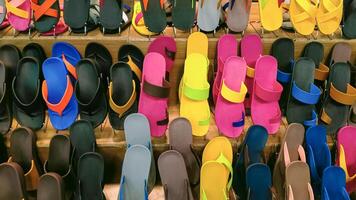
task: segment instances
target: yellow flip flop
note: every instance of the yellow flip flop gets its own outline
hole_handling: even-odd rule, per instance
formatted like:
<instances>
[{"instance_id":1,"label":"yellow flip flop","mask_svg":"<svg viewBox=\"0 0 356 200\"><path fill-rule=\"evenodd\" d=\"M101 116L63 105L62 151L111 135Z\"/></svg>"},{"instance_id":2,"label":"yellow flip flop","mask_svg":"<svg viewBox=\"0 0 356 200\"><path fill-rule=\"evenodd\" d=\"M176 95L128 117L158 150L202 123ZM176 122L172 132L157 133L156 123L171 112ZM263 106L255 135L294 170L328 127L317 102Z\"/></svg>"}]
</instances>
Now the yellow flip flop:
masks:
<instances>
[{"instance_id":1,"label":"yellow flip flop","mask_svg":"<svg viewBox=\"0 0 356 200\"><path fill-rule=\"evenodd\" d=\"M313 33L315 28L316 22L316 17L318 9L318 0L291 0L289 12L290 14L291 21L295 30L300 34L303 35L309 35Z\"/></svg>"},{"instance_id":2,"label":"yellow flip flop","mask_svg":"<svg viewBox=\"0 0 356 200\"><path fill-rule=\"evenodd\" d=\"M132 25L137 32L142 35L147 36L157 35L158 34L150 31L149 31L145 25L143 17L143 14L141 9L141 5L139 1L135 1L134 4L134 8L132 20Z\"/></svg>"},{"instance_id":3,"label":"yellow flip flop","mask_svg":"<svg viewBox=\"0 0 356 200\"><path fill-rule=\"evenodd\" d=\"M320 0L319 7L316 18L317 24L320 31L322 33L326 35L329 35L333 33L339 28L341 20L342 20L343 12L343 0Z\"/></svg>"},{"instance_id":4,"label":"yellow flip flop","mask_svg":"<svg viewBox=\"0 0 356 200\"><path fill-rule=\"evenodd\" d=\"M259 8L260 20L263 28L268 31L275 31L279 29L282 25L283 21L283 10L281 6L279 4L278 0L259 0Z\"/></svg>"}]
</instances>

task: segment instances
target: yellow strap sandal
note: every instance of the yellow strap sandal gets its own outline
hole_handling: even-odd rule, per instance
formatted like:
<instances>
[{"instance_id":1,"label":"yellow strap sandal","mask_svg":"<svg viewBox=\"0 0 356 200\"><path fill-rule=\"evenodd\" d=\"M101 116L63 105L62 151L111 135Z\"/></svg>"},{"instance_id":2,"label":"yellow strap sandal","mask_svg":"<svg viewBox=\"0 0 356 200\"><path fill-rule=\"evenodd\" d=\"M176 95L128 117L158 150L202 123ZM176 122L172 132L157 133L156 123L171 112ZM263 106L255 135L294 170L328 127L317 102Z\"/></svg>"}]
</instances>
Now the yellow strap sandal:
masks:
<instances>
[{"instance_id":1,"label":"yellow strap sandal","mask_svg":"<svg viewBox=\"0 0 356 200\"><path fill-rule=\"evenodd\" d=\"M319 8L317 14L316 19L318 27L321 33L328 35L333 34L339 28L343 15L343 0L320 0Z\"/></svg>"},{"instance_id":2,"label":"yellow strap sandal","mask_svg":"<svg viewBox=\"0 0 356 200\"><path fill-rule=\"evenodd\" d=\"M294 28L299 34L307 36L313 33L315 28L316 22L316 17L318 9L318 0L291 0L290 7L289 11L292 24L293 24Z\"/></svg>"}]
</instances>

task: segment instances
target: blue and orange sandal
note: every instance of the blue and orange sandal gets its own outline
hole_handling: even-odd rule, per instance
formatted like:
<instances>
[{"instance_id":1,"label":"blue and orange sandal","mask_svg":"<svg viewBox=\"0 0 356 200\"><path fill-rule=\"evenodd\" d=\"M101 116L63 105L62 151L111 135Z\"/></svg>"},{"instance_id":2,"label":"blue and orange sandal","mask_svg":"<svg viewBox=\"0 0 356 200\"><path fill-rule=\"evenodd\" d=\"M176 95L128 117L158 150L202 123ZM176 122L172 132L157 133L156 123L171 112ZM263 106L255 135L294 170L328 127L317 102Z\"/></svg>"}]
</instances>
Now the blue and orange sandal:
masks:
<instances>
[{"instance_id":1,"label":"blue and orange sandal","mask_svg":"<svg viewBox=\"0 0 356 200\"><path fill-rule=\"evenodd\" d=\"M52 57L57 57L62 59L68 72L69 72L72 77L72 81L75 81L73 80L78 78L77 77L75 66L81 59L81 56L78 50L72 45L68 43L64 42L58 42L54 44L52 48Z\"/></svg>"}]
</instances>

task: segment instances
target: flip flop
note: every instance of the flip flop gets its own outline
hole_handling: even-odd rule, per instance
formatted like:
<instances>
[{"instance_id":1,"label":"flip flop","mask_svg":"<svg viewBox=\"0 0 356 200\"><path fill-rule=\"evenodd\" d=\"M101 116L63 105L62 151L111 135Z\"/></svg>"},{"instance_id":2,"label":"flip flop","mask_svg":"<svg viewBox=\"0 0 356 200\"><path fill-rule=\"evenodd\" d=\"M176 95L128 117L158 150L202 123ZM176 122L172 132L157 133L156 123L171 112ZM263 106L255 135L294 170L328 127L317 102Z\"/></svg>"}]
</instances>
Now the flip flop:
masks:
<instances>
[{"instance_id":1,"label":"flip flop","mask_svg":"<svg viewBox=\"0 0 356 200\"><path fill-rule=\"evenodd\" d=\"M59 35L68 31L68 27L64 22L64 21L63 17L61 17L58 22L54 28L47 32L40 33L40 35L45 36L55 36Z\"/></svg>"},{"instance_id":2,"label":"flip flop","mask_svg":"<svg viewBox=\"0 0 356 200\"><path fill-rule=\"evenodd\" d=\"M260 199L260 200L264 199L265 200L272 200L272 182L271 173L269 167L265 164L260 163L256 163L251 165L247 168L246 175L246 183L248 190L248 194L247 198L248 200L252 199L256 200Z\"/></svg>"},{"instance_id":3,"label":"flip flop","mask_svg":"<svg viewBox=\"0 0 356 200\"><path fill-rule=\"evenodd\" d=\"M250 13L252 2L251 0L235 1L237 0L229 0L229 4L227 9L226 10L226 23L229 29L234 32L244 32L248 25ZM238 19L240 20L235 20Z\"/></svg>"},{"instance_id":4,"label":"flip flop","mask_svg":"<svg viewBox=\"0 0 356 200\"><path fill-rule=\"evenodd\" d=\"M259 3L259 11L262 28L268 31L275 31L279 29L282 25L283 21L283 17L282 8L280 2L281 1L273 0L260 0Z\"/></svg>"},{"instance_id":5,"label":"flip flop","mask_svg":"<svg viewBox=\"0 0 356 200\"><path fill-rule=\"evenodd\" d=\"M187 50L186 55L187 57L192 54L195 53L203 55L206 57L208 57L208 37L203 33L199 32L195 32L191 34L190 34L187 40Z\"/></svg>"},{"instance_id":6,"label":"flip flop","mask_svg":"<svg viewBox=\"0 0 356 200\"><path fill-rule=\"evenodd\" d=\"M287 190L285 199L294 200L314 200L314 195L310 182L310 177L308 165L304 162L300 161L295 161L288 164L286 170L286 190Z\"/></svg>"},{"instance_id":7,"label":"flip flop","mask_svg":"<svg viewBox=\"0 0 356 200\"><path fill-rule=\"evenodd\" d=\"M255 66L254 87L252 94L251 109L251 117L254 124L265 126L269 134L275 134L279 129L282 115L280 110L278 101L279 101L281 94L283 90L283 86L277 81L277 71L278 65L277 61L274 57L270 56L261 56L257 61Z\"/></svg>"},{"instance_id":8,"label":"flip flop","mask_svg":"<svg viewBox=\"0 0 356 200\"><path fill-rule=\"evenodd\" d=\"M193 141L192 134L192 128L190 123L187 119L183 118L175 118L169 125L169 142L171 149L179 152L183 156L184 160L186 166L189 179L191 185L197 185L199 182L200 168L200 164L198 159L192 150L192 145Z\"/></svg>"},{"instance_id":9,"label":"flip flop","mask_svg":"<svg viewBox=\"0 0 356 200\"><path fill-rule=\"evenodd\" d=\"M99 21L100 19L101 26L104 31L102 32L108 32L112 33L119 32L120 27L123 19L123 8L122 1L120 0L106 0L102 2L100 2L100 16Z\"/></svg>"},{"instance_id":10,"label":"flip flop","mask_svg":"<svg viewBox=\"0 0 356 200\"><path fill-rule=\"evenodd\" d=\"M135 30L140 34L146 36L150 36L158 34L159 33L155 33L148 30L145 24L141 7L141 3L139 1L135 1L134 4L134 10L132 18L132 25Z\"/></svg>"},{"instance_id":11,"label":"flip flop","mask_svg":"<svg viewBox=\"0 0 356 200\"><path fill-rule=\"evenodd\" d=\"M322 193L321 200L328 200L332 199L345 200L350 200L350 197L346 190L346 182L345 184L346 177L345 173L341 168L334 166L330 166L324 170L322 184Z\"/></svg>"},{"instance_id":12,"label":"flip flop","mask_svg":"<svg viewBox=\"0 0 356 200\"><path fill-rule=\"evenodd\" d=\"M249 128L243 141L240 147L239 156L236 163L234 167L235 177L234 175L233 186L234 188L240 198L245 199L248 197L248 189L246 179L247 181L246 171L250 165L257 163L261 163L264 159L262 155L263 155L263 151L268 138L268 134L267 129L262 126L254 125Z\"/></svg>"},{"instance_id":13,"label":"flip flop","mask_svg":"<svg viewBox=\"0 0 356 200\"><path fill-rule=\"evenodd\" d=\"M263 53L263 44L260 37L258 35L254 34L250 34L243 37L240 43L240 51L241 55L245 60L247 64L246 78L245 83L247 87L248 91L248 94L244 103L245 104L245 108L250 108L252 96L254 79L255 67L256 62L258 59Z\"/></svg>"},{"instance_id":14,"label":"flip flop","mask_svg":"<svg viewBox=\"0 0 356 200\"><path fill-rule=\"evenodd\" d=\"M106 200L105 196L103 192L104 184L103 180L104 176L104 160L102 156L98 153L94 152L87 152L80 157L78 164L77 174L78 182L76 197L80 199L87 199Z\"/></svg>"},{"instance_id":15,"label":"flip flop","mask_svg":"<svg viewBox=\"0 0 356 200\"><path fill-rule=\"evenodd\" d=\"M143 67L142 79L141 88L138 111L146 116L149 120L150 124L151 136L156 137L160 137L164 135L169 121L167 109L168 109L168 99L170 87L168 81L167 83L165 75L166 71L166 65L164 57L158 53L150 53L145 56Z\"/></svg>"},{"instance_id":16,"label":"flip flop","mask_svg":"<svg viewBox=\"0 0 356 200\"><path fill-rule=\"evenodd\" d=\"M286 170L289 164L297 162L301 159L301 162L306 162L305 152L302 145L304 138L304 128L302 124L293 123L288 126L285 134L281 143L281 148L278 157L277 161L276 161L273 173L273 183L277 193L277 197L280 199L285 199L284 196L288 191L284 191L289 188L284 188L286 177Z\"/></svg>"},{"instance_id":17,"label":"flip flop","mask_svg":"<svg viewBox=\"0 0 356 200\"><path fill-rule=\"evenodd\" d=\"M77 76L75 67L80 60L81 60L81 56L78 50L72 45L68 43L64 42L57 42L53 45L52 50L52 57L56 57L61 59L65 65L67 71L68 71L72 78L72 80L77 79Z\"/></svg>"},{"instance_id":18,"label":"flip flop","mask_svg":"<svg viewBox=\"0 0 356 200\"><path fill-rule=\"evenodd\" d=\"M335 63L331 68L327 86L326 87L326 96L323 102L322 113L320 118L322 123L326 126L328 133L335 133L339 128L344 126L347 122L349 111L351 106L356 103L356 89L350 85L350 79L351 75L350 68L350 64L344 63Z\"/></svg>"},{"instance_id":19,"label":"flip flop","mask_svg":"<svg viewBox=\"0 0 356 200\"><path fill-rule=\"evenodd\" d=\"M29 29L30 28L31 16L31 1L29 0L5 0L6 7L7 13L7 18L12 27L17 31L25 31Z\"/></svg>"},{"instance_id":20,"label":"flip flop","mask_svg":"<svg viewBox=\"0 0 356 200\"><path fill-rule=\"evenodd\" d=\"M7 10L5 4L5 0L1 0L0 3L0 24L2 24L6 19L6 14Z\"/></svg>"},{"instance_id":21,"label":"flip flop","mask_svg":"<svg viewBox=\"0 0 356 200\"><path fill-rule=\"evenodd\" d=\"M13 162L19 164L22 168L24 172L24 176L26 184L26 191L33 191L37 189L38 183L40 176L43 172L41 163L37 153L36 144L36 136L30 129L23 127L15 129L12 133L10 137L10 157L8 161L9 163Z\"/></svg>"},{"instance_id":22,"label":"flip flop","mask_svg":"<svg viewBox=\"0 0 356 200\"><path fill-rule=\"evenodd\" d=\"M96 61L97 65L99 68L98 72L106 88L109 82L110 67L113 65L113 60L111 55L108 49L103 45L99 43L94 42L90 42L86 47L85 50L85 58L89 58Z\"/></svg>"},{"instance_id":23,"label":"flip flop","mask_svg":"<svg viewBox=\"0 0 356 200\"><path fill-rule=\"evenodd\" d=\"M329 67L336 63L343 62L341 63L346 63L351 61L352 50L352 46L349 44L345 42L337 42L333 47L331 55Z\"/></svg>"},{"instance_id":24,"label":"flip flop","mask_svg":"<svg viewBox=\"0 0 356 200\"><path fill-rule=\"evenodd\" d=\"M220 91L222 79L222 75L224 70L224 65L227 59L231 56L237 56L238 54L238 42L233 34L226 34L219 38L217 46L217 57L216 55L217 63L217 68L215 78L213 85L213 91L212 89L214 103L216 103L216 101L218 97Z\"/></svg>"},{"instance_id":25,"label":"flip flop","mask_svg":"<svg viewBox=\"0 0 356 200\"><path fill-rule=\"evenodd\" d=\"M65 1L64 6L63 12L65 24L69 26L71 31L75 33L86 33L97 28L97 24L96 22L91 15L92 9L96 9L91 7L91 3L90 0L67 0L69 1ZM99 13L96 14L99 15Z\"/></svg>"},{"instance_id":26,"label":"flip flop","mask_svg":"<svg viewBox=\"0 0 356 200\"><path fill-rule=\"evenodd\" d=\"M290 17L291 21L296 32L297 32L302 35L311 35L314 31L315 27L316 23L317 25L316 18L318 11L318 4L319 2L315 0L291 0L289 9Z\"/></svg>"},{"instance_id":27,"label":"flip flop","mask_svg":"<svg viewBox=\"0 0 356 200\"><path fill-rule=\"evenodd\" d=\"M20 199L27 200L28 198L27 196L25 183L23 170L22 170L21 166L15 163L3 163L1 164L0 165L0 198L3 199Z\"/></svg>"},{"instance_id":28,"label":"flip flop","mask_svg":"<svg viewBox=\"0 0 356 200\"><path fill-rule=\"evenodd\" d=\"M164 0L140 0L141 4L141 8L143 15L145 27L146 26L150 32L160 33L163 32L167 25L166 16L166 14L164 8Z\"/></svg>"},{"instance_id":29,"label":"flip flop","mask_svg":"<svg viewBox=\"0 0 356 200\"><path fill-rule=\"evenodd\" d=\"M106 117L108 111L108 107L106 94L105 87L99 73L99 69L98 64L94 60L88 59L82 59L77 63L76 68L77 80L74 91L79 106L80 112L80 118L91 122L95 128L102 124Z\"/></svg>"},{"instance_id":30,"label":"flip flop","mask_svg":"<svg viewBox=\"0 0 356 200\"><path fill-rule=\"evenodd\" d=\"M8 84L9 90L11 87L11 82L17 71L17 65L22 56L21 57L21 52L16 46L7 44L0 47L0 59L3 63L7 69L7 71L6 69L8 75L6 80Z\"/></svg>"},{"instance_id":31,"label":"flip flop","mask_svg":"<svg viewBox=\"0 0 356 200\"><path fill-rule=\"evenodd\" d=\"M320 194L321 188L321 183L323 175L324 169L328 168L331 164L331 154L327 144L326 132L326 128L321 125L316 126L308 128L306 132L306 142L307 160L310 169L311 175L311 180L314 191L317 196L321 195Z\"/></svg>"},{"instance_id":32,"label":"flip flop","mask_svg":"<svg viewBox=\"0 0 356 200\"><path fill-rule=\"evenodd\" d=\"M356 2L355 0L347 1L345 0L344 6L345 10L343 20L343 30L342 30L344 37L351 39L356 38Z\"/></svg>"},{"instance_id":33,"label":"flip flop","mask_svg":"<svg viewBox=\"0 0 356 200\"><path fill-rule=\"evenodd\" d=\"M38 60L39 66L43 66L42 65L43 63L47 58L46 54L42 46L37 43L29 43L23 48L22 53L23 57L32 57ZM42 72L40 72L40 76L42 80L43 76L42 78ZM41 71L41 67L40 68Z\"/></svg>"},{"instance_id":34,"label":"flip flop","mask_svg":"<svg viewBox=\"0 0 356 200\"><path fill-rule=\"evenodd\" d=\"M124 127L124 119L132 113L136 113L138 110L137 94L136 89L136 84L134 80L133 81L133 76L130 68L128 64L120 61L112 66L110 75L111 81L109 85L109 107L110 105L109 114L109 120L112 128L122 130Z\"/></svg>"},{"instance_id":35,"label":"flip flop","mask_svg":"<svg viewBox=\"0 0 356 200\"><path fill-rule=\"evenodd\" d=\"M346 188L349 193L351 193L355 191L356 181L356 158L354 155L356 144L355 140L354 139L356 131L356 127L352 126L345 126L338 131L337 137L338 155L336 159L336 161L337 165L341 167L345 172L346 176Z\"/></svg>"},{"instance_id":36,"label":"flip flop","mask_svg":"<svg viewBox=\"0 0 356 200\"><path fill-rule=\"evenodd\" d=\"M316 17L317 26L321 33L328 35L332 34L338 30L343 17L343 1L341 0L330 1L328 0L323 0L319 2L319 5Z\"/></svg>"},{"instance_id":37,"label":"flip flop","mask_svg":"<svg viewBox=\"0 0 356 200\"><path fill-rule=\"evenodd\" d=\"M202 156L203 165L201 169L200 194L200 199L203 200L212 199L216 199L227 200L229 191L232 183L233 171L231 166L232 160L232 147L230 142L227 138L223 137L215 137L207 144L203 152L203 158Z\"/></svg>"},{"instance_id":38,"label":"flip flop","mask_svg":"<svg viewBox=\"0 0 356 200\"><path fill-rule=\"evenodd\" d=\"M121 200L130 199L148 199L149 192L148 187L148 181L151 163L152 156L150 151L147 147L142 145L137 144L129 147L126 151L123 163L120 184L119 197L117 198Z\"/></svg>"},{"instance_id":39,"label":"flip flop","mask_svg":"<svg viewBox=\"0 0 356 200\"><path fill-rule=\"evenodd\" d=\"M220 132L226 136L231 138L235 138L240 136L244 128L245 122L245 109L243 103L247 92L247 88L245 84L244 85L247 64L244 59L236 56L230 56L225 62L223 71L219 96L217 98L215 109L215 116L216 124Z\"/></svg>"},{"instance_id":40,"label":"flip flop","mask_svg":"<svg viewBox=\"0 0 356 200\"><path fill-rule=\"evenodd\" d=\"M31 5L33 12L34 21L34 25L37 31L41 33L43 32L47 32L54 28L57 24L59 20L60 16L59 0L32 0Z\"/></svg>"},{"instance_id":41,"label":"flip flop","mask_svg":"<svg viewBox=\"0 0 356 200\"><path fill-rule=\"evenodd\" d=\"M288 123L301 123L305 126L309 127L317 125L318 118L317 114L315 110L315 105L319 100L321 94L321 90L314 84L315 64L313 60L309 58L300 58L295 64L293 69L293 73L291 81L291 87L287 105L286 115Z\"/></svg>"},{"instance_id":42,"label":"flip flop","mask_svg":"<svg viewBox=\"0 0 356 200\"><path fill-rule=\"evenodd\" d=\"M183 31L187 31L191 30L194 25L195 18L196 4L196 0L175 0L171 3L173 4L172 9L172 18L173 26L178 29Z\"/></svg>"},{"instance_id":43,"label":"flip flop","mask_svg":"<svg viewBox=\"0 0 356 200\"><path fill-rule=\"evenodd\" d=\"M40 200L49 200L47 199L56 200L61 200L65 199L65 191L63 181L61 176L55 173L47 173L40 177L37 193L37 199Z\"/></svg>"},{"instance_id":44,"label":"flip flop","mask_svg":"<svg viewBox=\"0 0 356 200\"><path fill-rule=\"evenodd\" d=\"M278 82L283 86L283 89L279 103L280 107L281 110L283 115L285 114L290 86L290 84L294 62L295 57L294 56L295 48L293 40L288 38L281 38L279 39L278 39L272 44L271 55L276 58L278 64L277 77Z\"/></svg>"},{"instance_id":45,"label":"flip flop","mask_svg":"<svg viewBox=\"0 0 356 200\"><path fill-rule=\"evenodd\" d=\"M184 160L183 156L178 151L172 150L164 152L159 156L158 161L158 167L165 195L165 199L180 200L188 200L193 199L193 197L189 182L187 171ZM174 171L174 174L171 173Z\"/></svg>"},{"instance_id":46,"label":"flip flop","mask_svg":"<svg viewBox=\"0 0 356 200\"><path fill-rule=\"evenodd\" d=\"M78 113L78 104L73 91L73 87L69 77L66 70L65 66L62 60L58 58L53 57L46 60L43 64L42 68L43 74L45 79L42 84L42 95L45 102L48 108L48 112L49 118L53 127L58 130L63 130L68 128L76 120Z\"/></svg>"},{"instance_id":47,"label":"flip flop","mask_svg":"<svg viewBox=\"0 0 356 200\"><path fill-rule=\"evenodd\" d=\"M41 97L40 70L40 66L36 58L30 57L24 57L19 61L17 69L17 73L12 82L12 91L13 101L12 108L14 117L20 125L30 128L34 130L38 130L42 128L45 120L45 108Z\"/></svg>"},{"instance_id":48,"label":"flip flop","mask_svg":"<svg viewBox=\"0 0 356 200\"><path fill-rule=\"evenodd\" d=\"M198 2L198 4L197 25L199 29L205 32L210 32L214 31L218 28L221 12L220 10L221 6L221 0L211 0L207 1L203 0Z\"/></svg>"},{"instance_id":49,"label":"flip flop","mask_svg":"<svg viewBox=\"0 0 356 200\"><path fill-rule=\"evenodd\" d=\"M169 73L171 70L174 64L175 55L177 51L176 43L174 39L174 38L167 36L160 36L151 42L148 48L147 53L149 53L154 52L159 53L165 58L166 64L166 71Z\"/></svg>"},{"instance_id":50,"label":"flip flop","mask_svg":"<svg viewBox=\"0 0 356 200\"><path fill-rule=\"evenodd\" d=\"M10 129L12 125L13 118L11 106L11 102L9 98L9 93L10 92L7 84L8 84L7 80L6 80L9 75L5 66L1 60L0 63L0 133L2 134L6 134Z\"/></svg>"}]
</instances>

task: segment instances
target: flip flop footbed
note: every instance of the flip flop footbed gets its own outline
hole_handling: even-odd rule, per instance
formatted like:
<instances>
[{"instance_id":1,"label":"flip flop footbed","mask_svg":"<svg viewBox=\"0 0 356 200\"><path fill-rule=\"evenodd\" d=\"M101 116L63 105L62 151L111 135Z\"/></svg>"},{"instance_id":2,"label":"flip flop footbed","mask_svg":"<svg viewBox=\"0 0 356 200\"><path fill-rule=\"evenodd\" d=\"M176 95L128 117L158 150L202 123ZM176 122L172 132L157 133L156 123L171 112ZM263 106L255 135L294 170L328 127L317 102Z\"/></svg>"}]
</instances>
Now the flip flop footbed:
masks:
<instances>
[{"instance_id":1,"label":"flip flop footbed","mask_svg":"<svg viewBox=\"0 0 356 200\"><path fill-rule=\"evenodd\" d=\"M211 0L207 1L203 0L205 1L199 1L198 4L199 8L198 6L197 24L199 28L200 29L204 31L209 32L216 30L218 27L221 13L220 8L220 0Z\"/></svg>"},{"instance_id":2,"label":"flip flop footbed","mask_svg":"<svg viewBox=\"0 0 356 200\"><path fill-rule=\"evenodd\" d=\"M43 66L42 65L44 61L47 57L45 52L42 46L37 43L30 43L24 47L22 51L23 58L24 57L32 57L36 58L39 64L39 66ZM42 76L42 72L41 71L40 76Z\"/></svg>"},{"instance_id":3,"label":"flip flop footbed","mask_svg":"<svg viewBox=\"0 0 356 200\"><path fill-rule=\"evenodd\" d=\"M0 59L3 63L7 69L7 83L11 83L12 80L16 73L17 66L18 62L21 58L21 53L19 49L16 46L12 45L4 45L0 47ZM10 88L11 84L6 85Z\"/></svg>"},{"instance_id":4,"label":"flip flop footbed","mask_svg":"<svg viewBox=\"0 0 356 200\"><path fill-rule=\"evenodd\" d=\"M225 171L226 173L226 168L224 165L217 162L211 161L207 161L209 162L204 163L201 170L200 193L200 198L201 200L208 199L227 199L227 188L226 186L228 182L228 176L226 176Z\"/></svg>"},{"instance_id":5,"label":"flip flop footbed","mask_svg":"<svg viewBox=\"0 0 356 200\"><path fill-rule=\"evenodd\" d=\"M345 172L340 168L335 166L331 166L331 167L326 168L323 174L322 187L322 198L320 199L335 199L350 200L350 197L346 190L346 185L345 181L346 179Z\"/></svg>"},{"instance_id":6,"label":"flip flop footbed","mask_svg":"<svg viewBox=\"0 0 356 200\"><path fill-rule=\"evenodd\" d=\"M37 193L37 199L40 200L44 200L51 199L56 200L65 199L65 195L63 182L62 177L55 173L47 173L41 177L40 182L39 180L39 185Z\"/></svg>"},{"instance_id":7,"label":"flip flop footbed","mask_svg":"<svg viewBox=\"0 0 356 200\"><path fill-rule=\"evenodd\" d=\"M22 168L18 164L14 163L4 163L0 165L0 187L1 189L0 194L0 198L3 199L27 199L25 184L24 176Z\"/></svg>"},{"instance_id":8,"label":"flip flop footbed","mask_svg":"<svg viewBox=\"0 0 356 200\"><path fill-rule=\"evenodd\" d=\"M172 10L172 16L173 26L180 30L187 31L191 29L194 25L195 14L196 8L196 0L174 0Z\"/></svg>"},{"instance_id":9,"label":"flip flop footbed","mask_svg":"<svg viewBox=\"0 0 356 200\"><path fill-rule=\"evenodd\" d=\"M57 24L59 20L60 16L59 0L36 0L34 1L33 1L31 6L32 6L34 17L34 25L37 30L42 33L43 32L47 32L54 28Z\"/></svg>"},{"instance_id":10,"label":"flip flop footbed","mask_svg":"<svg viewBox=\"0 0 356 200\"><path fill-rule=\"evenodd\" d=\"M123 17L122 6L121 0L106 0L101 4L100 11L100 22L103 28L111 30L117 30L120 28L121 22Z\"/></svg>"},{"instance_id":11,"label":"flip flop footbed","mask_svg":"<svg viewBox=\"0 0 356 200\"><path fill-rule=\"evenodd\" d=\"M282 11L282 7L280 6L278 1L272 0L260 0L259 3L259 8L260 18L263 29L267 30L268 31L275 31L279 29L282 25L283 19Z\"/></svg>"},{"instance_id":12,"label":"flip flop footbed","mask_svg":"<svg viewBox=\"0 0 356 200\"><path fill-rule=\"evenodd\" d=\"M246 183L248 190L249 195L249 199L272 199L272 195L271 190L272 184L271 173L269 167L266 165L261 163L257 163L248 167L246 173Z\"/></svg>"},{"instance_id":13,"label":"flip flop footbed","mask_svg":"<svg viewBox=\"0 0 356 200\"><path fill-rule=\"evenodd\" d=\"M286 199L303 200L313 200L314 198L314 194L310 184L310 178L308 165L304 162L299 161L295 161L288 165L286 169L286 187L287 192Z\"/></svg>"},{"instance_id":14,"label":"flip flop footbed","mask_svg":"<svg viewBox=\"0 0 356 200\"><path fill-rule=\"evenodd\" d=\"M142 13L143 13L144 22L149 31L157 33L161 33L166 27L167 26L166 15L163 5L164 0L140 0L141 4Z\"/></svg>"},{"instance_id":15,"label":"flip flop footbed","mask_svg":"<svg viewBox=\"0 0 356 200\"><path fill-rule=\"evenodd\" d=\"M356 38L356 16L356 1L349 1L349 4L345 3L344 8L345 6L344 20L343 33L345 37L352 39L352 38Z\"/></svg>"},{"instance_id":16,"label":"flip flop footbed","mask_svg":"<svg viewBox=\"0 0 356 200\"><path fill-rule=\"evenodd\" d=\"M235 32L242 32L246 29L248 24L251 6L251 0L235 1L237 0L230 0L229 2L229 6L226 11L227 15L226 22L229 29ZM239 21L238 22L234 19L239 19Z\"/></svg>"},{"instance_id":17,"label":"flip flop footbed","mask_svg":"<svg viewBox=\"0 0 356 200\"><path fill-rule=\"evenodd\" d=\"M64 135L55 135L51 140L50 144L48 160L46 162L44 166L46 172L54 172L59 175L61 176L65 176L69 174L71 167L71 146L70 139L68 136Z\"/></svg>"},{"instance_id":18,"label":"flip flop footbed","mask_svg":"<svg viewBox=\"0 0 356 200\"><path fill-rule=\"evenodd\" d=\"M155 35L159 33L155 33L148 30L144 22L143 13L142 14L141 4L139 1L135 1L134 4L134 9L132 21L132 25L137 32L142 35L149 36Z\"/></svg>"}]
</instances>

